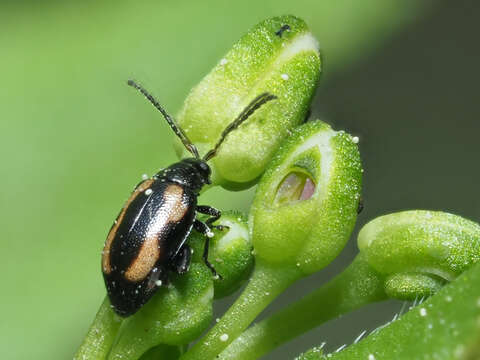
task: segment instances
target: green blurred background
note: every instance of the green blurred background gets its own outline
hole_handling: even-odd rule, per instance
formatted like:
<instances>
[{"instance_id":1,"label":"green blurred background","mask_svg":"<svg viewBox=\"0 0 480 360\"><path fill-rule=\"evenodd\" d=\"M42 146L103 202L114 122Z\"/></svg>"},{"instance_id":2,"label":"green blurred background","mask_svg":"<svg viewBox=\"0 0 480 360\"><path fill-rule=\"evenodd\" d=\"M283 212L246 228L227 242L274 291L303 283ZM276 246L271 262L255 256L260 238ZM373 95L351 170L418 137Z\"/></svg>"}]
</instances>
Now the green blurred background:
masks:
<instances>
[{"instance_id":1,"label":"green blurred background","mask_svg":"<svg viewBox=\"0 0 480 360\"><path fill-rule=\"evenodd\" d=\"M106 233L124 200L143 173L150 174L174 161L171 131L146 101L125 85L126 78L136 78L155 94L172 114L178 111L190 88L196 84L247 29L266 17L290 13L303 18L319 40L325 65L321 83L312 108L313 115L360 137L360 148L365 166L364 193L366 208L359 218L359 227L375 216L400 209L425 208L452 211L476 221L480 220L480 203L476 192L479 176L479 111L478 90L480 50L478 44L479 3L472 1L382 0L297 1L275 0L261 1L56 1L0 1L0 152L1 156L0 205L3 288L0 293L0 358L5 359L71 359L105 294L100 269L100 253ZM289 359L302 350L325 341L329 350L350 342L364 329L371 329L390 319L402 304L391 302L352 314L307 335L271 354L268 359ZM274 304L267 313L324 282L353 258L357 248L353 239L341 257L320 274L300 282ZM202 201L226 209L248 209L252 193L228 193L219 189L204 194ZM218 314L231 302L231 298L218 303Z\"/></svg>"}]
</instances>

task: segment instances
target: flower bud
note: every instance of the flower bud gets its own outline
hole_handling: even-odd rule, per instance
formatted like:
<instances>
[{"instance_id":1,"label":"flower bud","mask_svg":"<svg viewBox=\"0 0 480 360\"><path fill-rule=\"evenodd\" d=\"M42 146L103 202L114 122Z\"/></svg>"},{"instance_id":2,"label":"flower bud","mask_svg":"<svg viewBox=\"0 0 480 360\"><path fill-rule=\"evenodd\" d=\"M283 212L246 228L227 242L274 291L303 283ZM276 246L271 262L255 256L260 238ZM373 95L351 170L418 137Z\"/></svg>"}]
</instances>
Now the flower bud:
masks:
<instances>
[{"instance_id":1,"label":"flower bud","mask_svg":"<svg viewBox=\"0 0 480 360\"><path fill-rule=\"evenodd\" d=\"M342 131L336 132L320 120L303 124L282 145L259 183L250 215L250 225L256 259L274 266L288 267L298 269L304 276L319 270L331 262L340 252L349 238L355 223L360 195L362 171L358 149L351 136Z\"/></svg>"},{"instance_id":2,"label":"flower bud","mask_svg":"<svg viewBox=\"0 0 480 360\"><path fill-rule=\"evenodd\" d=\"M459 216L442 212L416 210L400 212L379 217L366 224L359 233L358 240L358 245L370 266L385 277L385 291L389 297L410 300L433 294L442 286L455 278L471 265L480 259L480 225Z\"/></svg>"},{"instance_id":3,"label":"flower bud","mask_svg":"<svg viewBox=\"0 0 480 360\"><path fill-rule=\"evenodd\" d=\"M265 20L257 25L241 38L213 69L189 94L177 118L178 122L188 136L197 146L202 155L213 148L219 139L222 132L242 111L255 97L267 91L279 98L264 105L253 114L245 123L229 134L216 155L210 162L213 183L231 189L239 189L251 186L263 172L281 142L293 128L303 122L306 115L320 75L320 57L317 42L301 19L291 16L282 16ZM177 151L180 156L185 150L177 142Z\"/></svg>"},{"instance_id":4,"label":"flower bud","mask_svg":"<svg viewBox=\"0 0 480 360\"><path fill-rule=\"evenodd\" d=\"M214 237L210 239L209 256L209 260L221 277L214 279L214 297L218 299L229 295L238 289L246 280L252 269L254 261L252 253L252 245L249 237L247 223L244 215L238 212L226 212L222 214L222 217L214 224L226 226L223 230L213 229ZM196 232L192 232L188 241L194 252L192 261L203 262L202 258L205 240L204 235L200 234Z\"/></svg>"}]
</instances>

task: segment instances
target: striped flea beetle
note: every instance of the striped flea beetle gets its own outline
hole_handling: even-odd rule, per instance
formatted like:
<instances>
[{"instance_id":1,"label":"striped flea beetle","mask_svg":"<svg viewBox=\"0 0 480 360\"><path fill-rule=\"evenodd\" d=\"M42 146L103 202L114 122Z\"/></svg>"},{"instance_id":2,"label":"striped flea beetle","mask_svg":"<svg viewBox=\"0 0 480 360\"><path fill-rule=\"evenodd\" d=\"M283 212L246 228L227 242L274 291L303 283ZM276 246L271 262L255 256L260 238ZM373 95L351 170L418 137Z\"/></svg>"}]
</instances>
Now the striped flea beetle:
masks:
<instances>
[{"instance_id":1,"label":"striped flea beetle","mask_svg":"<svg viewBox=\"0 0 480 360\"><path fill-rule=\"evenodd\" d=\"M108 295L113 309L118 314L125 317L134 314L149 300L160 286L168 282L168 275L171 271L182 274L188 271L192 252L185 241L193 228L206 236L203 259L214 275L217 275L214 268L208 261L209 238L213 236L211 230L213 222L220 218L220 211L210 206L197 205L197 198L203 186L210 183L211 170L207 162L214 156L229 133L234 130L265 103L277 97L266 92L255 98L222 133L216 145L201 159L196 147L182 130L155 99L140 85L129 79L128 84L143 94L159 111L193 157L184 159L158 172L154 176L139 183L118 215L107 236L102 254L102 270ZM196 218L197 213L209 215L205 223Z\"/></svg>"}]
</instances>

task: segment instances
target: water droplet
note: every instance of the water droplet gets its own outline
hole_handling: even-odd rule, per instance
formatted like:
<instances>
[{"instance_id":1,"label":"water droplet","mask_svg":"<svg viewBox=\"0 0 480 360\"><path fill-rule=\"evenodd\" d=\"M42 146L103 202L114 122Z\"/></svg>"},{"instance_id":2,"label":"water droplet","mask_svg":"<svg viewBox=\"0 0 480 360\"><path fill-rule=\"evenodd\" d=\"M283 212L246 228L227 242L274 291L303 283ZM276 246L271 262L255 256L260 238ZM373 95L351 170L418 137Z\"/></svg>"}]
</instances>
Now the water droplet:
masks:
<instances>
[{"instance_id":1,"label":"water droplet","mask_svg":"<svg viewBox=\"0 0 480 360\"><path fill-rule=\"evenodd\" d=\"M424 308L420 308L419 312L422 317L425 317L427 314L427 310Z\"/></svg>"},{"instance_id":2,"label":"water droplet","mask_svg":"<svg viewBox=\"0 0 480 360\"><path fill-rule=\"evenodd\" d=\"M228 334L223 334L220 336L220 340L223 342L226 342L228 339L229 338Z\"/></svg>"}]
</instances>

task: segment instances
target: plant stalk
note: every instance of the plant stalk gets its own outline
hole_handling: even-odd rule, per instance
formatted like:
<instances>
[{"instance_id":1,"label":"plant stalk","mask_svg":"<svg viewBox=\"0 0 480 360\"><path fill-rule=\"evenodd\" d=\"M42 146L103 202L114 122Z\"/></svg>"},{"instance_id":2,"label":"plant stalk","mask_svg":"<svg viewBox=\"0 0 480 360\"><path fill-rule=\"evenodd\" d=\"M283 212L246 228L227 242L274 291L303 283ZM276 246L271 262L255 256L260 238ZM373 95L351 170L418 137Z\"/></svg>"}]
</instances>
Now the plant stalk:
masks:
<instances>
[{"instance_id":1,"label":"plant stalk","mask_svg":"<svg viewBox=\"0 0 480 360\"><path fill-rule=\"evenodd\" d=\"M268 265L257 262L255 269L249 282L245 289L238 299L213 328L196 344L179 359L184 360L206 360L213 359L219 354L251 324L251 323L271 302L300 276L298 271L274 268Z\"/></svg>"},{"instance_id":2,"label":"plant stalk","mask_svg":"<svg viewBox=\"0 0 480 360\"><path fill-rule=\"evenodd\" d=\"M107 357L122 322L122 319L112 311L108 297L105 298L98 311L94 320L83 341L73 359L76 360L82 360L86 359L91 360L105 360Z\"/></svg>"},{"instance_id":3,"label":"plant stalk","mask_svg":"<svg viewBox=\"0 0 480 360\"><path fill-rule=\"evenodd\" d=\"M372 269L360 253L349 266L340 274L324 286L315 291L270 317L253 326L233 341L220 355L217 359L240 360L257 359L284 343L340 315L357 309L367 304L387 299L383 285L383 277Z\"/></svg>"}]
</instances>

